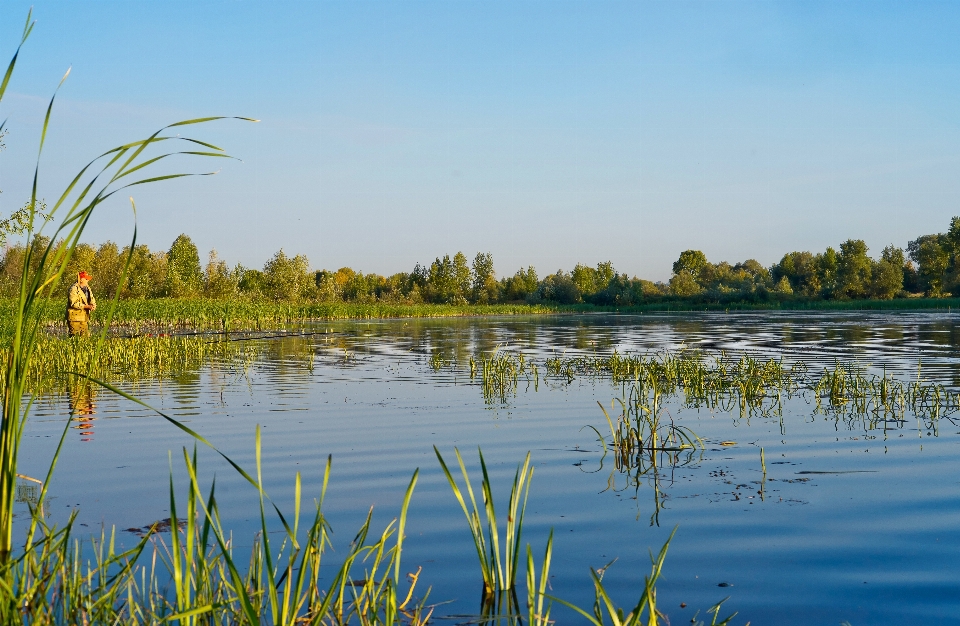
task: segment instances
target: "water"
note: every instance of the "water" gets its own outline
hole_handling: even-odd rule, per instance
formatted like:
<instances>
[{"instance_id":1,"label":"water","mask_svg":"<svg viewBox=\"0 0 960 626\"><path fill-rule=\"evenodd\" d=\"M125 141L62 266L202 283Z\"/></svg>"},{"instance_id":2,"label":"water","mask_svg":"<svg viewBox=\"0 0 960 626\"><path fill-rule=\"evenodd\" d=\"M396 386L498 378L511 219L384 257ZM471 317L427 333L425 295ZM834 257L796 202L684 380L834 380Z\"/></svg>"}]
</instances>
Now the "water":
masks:
<instances>
[{"instance_id":1,"label":"water","mask_svg":"<svg viewBox=\"0 0 960 626\"><path fill-rule=\"evenodd\" d=\"M940 313L716 314L409 320L327 323L301 329L303 337L259 340L264 356L246 369L213 364L198 373L135 388L138 396L195 429L247 469L254 469L254 428L262 425L265 487L283 511L292 512L293 474L302 472L306 504L318 495L324 462L332 454L334 471L325 506L339 548L347 545L373 505L375 530L396 516L412 472L421 469L409 516L403 569L423 568L420 584L453 624L478 611L481 579L467 525L433 454L435 444L452 464L456 445L478 478L477 447L483 448L502 511L516 467L529 449L535 469L523 538L540 555L551 527L555 534L551 593L588 608L593 600L589 572L616 559L603 578L617 603L630 609L637 600L650 558L677 526L658 590L658 607L677 625L729 595L721 615L738 610L737 624L817 624L960 623L960 473L960 432L951 415L871 431L863 421L816 414L808 396L786 400L782 417L754 417L668 405L671 416L707 440L706 450L682 464L639 479L616 471L586 424L602 429L606 422L597 404L623 395L620 385L591 379L523 381L506 402L486 401L465 367L470 355L503 346L539 361L551 356L646 351L686 346L806 361L812 369L853 358L865 367L911 380L918 375L956 387L959 383L957 315ZM98 533L102 526L133 530L169 516L170 457L178 492L184 494L183 447L193 448L192 440L150 411L102 392L93 397L45 398L35 407L23 446L21 472L42 478L72 401L85 417L72 425L51 486L50 517L59 522L77 508L79 529ZM202 482L216 477L221 511L242 555L250 546L259 521L255 493L215 452L200 450ZM580 620L555 606L554 617L567 624ZM434 371L430 357L439 353L449 364ZM137 535L123 530L120 540L131 546ZM766 452L766 483L760 464L760 448ZM323 570L340 565L334 555Z\"/></svg>"}]
</instances>

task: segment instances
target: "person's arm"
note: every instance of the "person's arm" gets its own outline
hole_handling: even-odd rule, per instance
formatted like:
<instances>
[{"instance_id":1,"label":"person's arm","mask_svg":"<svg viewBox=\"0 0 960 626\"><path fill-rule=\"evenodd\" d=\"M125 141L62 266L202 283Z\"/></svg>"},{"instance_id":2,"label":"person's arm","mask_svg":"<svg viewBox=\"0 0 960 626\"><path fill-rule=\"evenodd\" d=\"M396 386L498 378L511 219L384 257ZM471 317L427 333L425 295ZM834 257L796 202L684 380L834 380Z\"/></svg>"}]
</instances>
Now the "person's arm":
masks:
<instances>
[{"instance_id":1,"label":"person's arm","mask_svg":"<svg viewBox=\"0 0 960 626\"><path fill-rule=\"evenodd\" d=\"M69 307L72 309L77 309L82 310L86 308L82 292L83 291L75 286L70 288L69 297Z\"/></svg>"}]
</instances>

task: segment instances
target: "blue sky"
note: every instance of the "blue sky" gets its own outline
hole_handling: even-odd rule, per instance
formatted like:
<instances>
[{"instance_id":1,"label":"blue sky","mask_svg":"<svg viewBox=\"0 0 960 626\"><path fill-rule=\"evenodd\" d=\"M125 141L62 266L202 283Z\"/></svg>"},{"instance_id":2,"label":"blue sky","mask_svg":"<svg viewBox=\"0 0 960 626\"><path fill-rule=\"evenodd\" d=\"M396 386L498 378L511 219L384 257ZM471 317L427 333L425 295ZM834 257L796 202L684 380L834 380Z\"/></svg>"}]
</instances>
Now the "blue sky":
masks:
<instances>
[{"instance_id":1,"label":"blue sky","mask_svg":"<svg viewBox=\"0 0 960 626\"><path fill-rule=\"evenodd\" d=\"M60 95L41 171L41 194L50 200L91 156L179 119L214 114L256 116L260 124L225 122L194 131L243 160L217 164L219 175L137 189L139 240L162 249L183 231L205 252L215 247L228 262L260 267L277 249L308 255L312 267L394 273L446 253L491 251L501 276L532 263L542 274L610 259L620 271L653 279L668 279L672 262L684 248L702 249L711 261L756 259L768 265L790 250L820 251L850 238L864 238L875 257L884 246L942 230L960 209L960 48L958 3L641 1L249 2L37 2L33 6L37 24L0 111L11 131L0 159L0 213L12 211L27 197L42 109L66 68L74 68ZM128 205L119 199L90 222L87 240L128 242L133 225ZM29 3L0 0L0 54L12 55Z\"/></svg>"}]
</instances>

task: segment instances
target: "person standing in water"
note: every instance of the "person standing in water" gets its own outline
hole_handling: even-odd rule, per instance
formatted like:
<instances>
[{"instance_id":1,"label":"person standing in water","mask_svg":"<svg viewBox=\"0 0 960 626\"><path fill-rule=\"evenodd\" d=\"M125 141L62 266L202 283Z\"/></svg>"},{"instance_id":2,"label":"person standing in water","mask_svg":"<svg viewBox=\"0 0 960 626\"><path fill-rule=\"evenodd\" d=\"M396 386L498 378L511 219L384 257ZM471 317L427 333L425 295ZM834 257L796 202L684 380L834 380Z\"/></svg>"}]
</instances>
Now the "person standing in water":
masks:
<instances>
[{"instance_id":1,"label":"person standing in water","mask_svg":"<svg viewBox=\"0 0 960 626\"><path fill-rule=\"evenodd\" d=\"M66 316L69 336L89 336L89 323L91 314L96 308L96 302L89 285L92 276L84 271L79 271L77 281L70 289L68 299Z\"/></svg>"}]
</instances>

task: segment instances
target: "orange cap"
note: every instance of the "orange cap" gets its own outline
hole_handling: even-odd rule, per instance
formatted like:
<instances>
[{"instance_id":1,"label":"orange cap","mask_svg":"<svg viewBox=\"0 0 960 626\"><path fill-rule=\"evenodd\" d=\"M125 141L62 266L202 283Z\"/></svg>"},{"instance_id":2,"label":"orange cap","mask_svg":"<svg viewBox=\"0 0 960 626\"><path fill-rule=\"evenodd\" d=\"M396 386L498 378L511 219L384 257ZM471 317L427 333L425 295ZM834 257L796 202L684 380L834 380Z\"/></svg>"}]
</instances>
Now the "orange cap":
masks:
<instances>
[{"instance_id":1,"label":"orange cap","mask_svg":"<svg viewBox=\"0 0 960 626\"><path fill-rule=\"evenodd\" d=\"M91 275L84 271L80 271L78 274L78 279L85 279L89 280L93 278L92 277Z\"/></svg>"}]
</instances>

